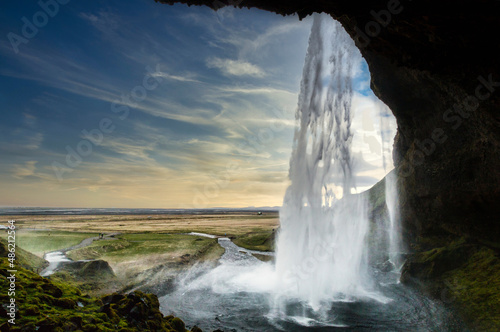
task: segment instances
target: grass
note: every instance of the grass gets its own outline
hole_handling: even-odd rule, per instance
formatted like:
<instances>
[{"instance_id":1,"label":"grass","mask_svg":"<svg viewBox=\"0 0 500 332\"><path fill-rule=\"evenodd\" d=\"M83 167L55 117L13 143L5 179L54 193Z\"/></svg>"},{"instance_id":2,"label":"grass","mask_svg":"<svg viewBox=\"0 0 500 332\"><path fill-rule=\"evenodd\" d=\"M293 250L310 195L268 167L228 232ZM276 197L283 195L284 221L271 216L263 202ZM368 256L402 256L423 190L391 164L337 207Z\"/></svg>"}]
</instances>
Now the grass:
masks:
<instances>
[{"instance_id":1,"label":"grass","mask_svg":"<svg viewBox=\"0 0 500 332\"><path fill-rule=\"evenodd\" d=\"M278 227L279 223L278 213L272 212L264 212L261 216L254 213L211 214L203 215L186 214L178 215L127 215L61 216L0 216L0 221L14 219L19 227L26 228L47 229L65 231L94 233L105 232L136 233L139 228L142 232L156 233L169 232L167 233L202 232L218 235L237 236L245 234L256 228L263 230L270 230Z\"/></svg>"},{"instance_id":2,"label":"grass","mask_svg":"<svg viewBox=\"0 0 500 332\"><path fill-rule=\"evenodd\" d=\"M19 230L16 234L16 246L41 257L46 252L68 248L79 243L84 239L99 235L96 233L82 233L76 232L54 231L41 231Z\"/></svg>"},{"instance_id":3,"label":"grass","mask_svg":"<svg viewBox=\"0 0 500 332\"><path fill-rule=\"evenodd\" d=\"M249 233L236 237L233 241L235 244L241 247L252 250L267 251L274 251L274 243L275 231L271 230L265 231L260 230L256 230L253 232Z\"/></svg>"},{"instance_id":4,"label":"grass","mask_svg":"<svg viewBox=\"0 0 500 332\"><path fill-rule=\"evenodd\" d=\"M15 264L29 270L34 271L41 271L44 267L48 265L48 264L44 259L37 256L21 248L16 247L15 250L16 257ZM6 239L0 238L0 257L8 257L8 251L5 249L9 247L8 246Z\"/></svg>"},{"instance_id":5,"label":"grass","mask_svg":"<svg viewBox=\"0 0 500 332\"><path fill-rule=\"evenodd\" d=\"M114 271L116 277L99 280L95 278L80 278L73 273L56 273L55 277L68 282L92 294L101 295L103 289L117 290L109 287L111 284L124 290L145 287L149 290L156 285L163 289L162 284L168 284L180 270L197 262L215 262L223 255L224 249L218 244L216 239L180 234L137 233L139 234L123 234L118 236L113 240L98 240L86 247L70 251L66 254L73 260L96 259L106 260Z\"/></svg>"},{"instance_id":6,"label":"grass","mask_svg":"<svg viewBox=\"0 0 500 332\"><path fill-rule=\"evenodd\" d=\"M91 259L100 259L108 261L117 274L134 272L135 273L149 269L161 264L176 264L185 263L194 259L199 260L215 259L221 256L224 250L218 245L216 239L180 234L171 234L142 233L138 234L124 234L117 236L115 240L101 240L95 241L88 247L73 250L67 253L68 257L74 260Z\"/></svg>"}]
</instances>

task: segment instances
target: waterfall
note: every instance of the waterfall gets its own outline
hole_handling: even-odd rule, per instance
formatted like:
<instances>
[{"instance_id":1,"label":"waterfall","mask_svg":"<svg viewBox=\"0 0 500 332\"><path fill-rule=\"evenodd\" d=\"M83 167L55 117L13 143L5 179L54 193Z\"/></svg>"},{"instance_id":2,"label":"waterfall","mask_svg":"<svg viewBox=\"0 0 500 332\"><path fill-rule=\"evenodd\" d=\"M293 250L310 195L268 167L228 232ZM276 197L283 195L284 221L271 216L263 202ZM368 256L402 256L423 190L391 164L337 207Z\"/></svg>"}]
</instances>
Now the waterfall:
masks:
<instances>
[{"instance_id":1,"label":"waterfall","mask_svg":"<svg viewBox=\"0 0 500 332\"><path fill-rule=\"evenodd\" d=\"M313 22L303 73L296 117L298 124L295 134L289 174L291 184L286 192L280 216L281 227L277 242L276 271L280 281L279 298L301 300L317 311L325 301L338 300L348 300L354 297L368 296L371 283L367 271L365 238L369 227L365 202L360 195L351 195L351 189L355 188L352 170L351 144L353 135L351 128L352 79L356 62L360 60L360 54L353 42L339 23L328 17L316 15Z\"/></svg>"},{"instance_id":2,"label":"waterfall","mask_svg":"<svg viewBox=\"0 0 500 332\"><path fill-rule=\"evenodd\" d=\"M397 185L397 178L396 171L392 171L385 177L385 191L386 203L389 219L388 240L389 244L388 252L389 262L393 265L395 270L399 272L403 264L403 260L401 255L402 251L402 244L400 234L400 222L399 205Z\"/></svg>"}]
</instances>

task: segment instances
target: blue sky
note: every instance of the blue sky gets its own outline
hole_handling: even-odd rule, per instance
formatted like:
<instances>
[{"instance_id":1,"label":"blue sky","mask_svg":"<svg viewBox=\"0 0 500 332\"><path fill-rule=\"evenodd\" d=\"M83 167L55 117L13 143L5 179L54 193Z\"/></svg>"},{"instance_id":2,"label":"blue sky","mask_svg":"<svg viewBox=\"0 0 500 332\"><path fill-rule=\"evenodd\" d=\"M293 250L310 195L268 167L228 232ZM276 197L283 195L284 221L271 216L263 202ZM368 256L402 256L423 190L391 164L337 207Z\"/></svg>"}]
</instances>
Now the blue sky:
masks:
<instances>
[{"instance_id":1,"label":"blue sky","mask_svg":"<svg viewBox=\"0 0 500 332\"><path fill-rule=\"evenodd\" d=\"M5 2L1 13L0 70L0 206L107 207L147 207L166 208L272 206L281 204L287 180L294 125L294 115L311 21L254 10L225 8L216 12L204 7L171 6L158 4L151 0L124 1L70 1L44 22L39 5L32 1ZM358 90L354 104L362 115L358 128L374 134L380 129L372 115L380 113L383 107L369 90L367 64L360 63L360 74L354 81ZM371 153L366 147L363 159L369 166L360 170L360 187L368 187L383 175L380 153ZM23 35L23 18L40 26L35 36ZM13 34L26 39L13 48ZM93 142L83 131L97 133Z\"/></svg>"}]
</instances>

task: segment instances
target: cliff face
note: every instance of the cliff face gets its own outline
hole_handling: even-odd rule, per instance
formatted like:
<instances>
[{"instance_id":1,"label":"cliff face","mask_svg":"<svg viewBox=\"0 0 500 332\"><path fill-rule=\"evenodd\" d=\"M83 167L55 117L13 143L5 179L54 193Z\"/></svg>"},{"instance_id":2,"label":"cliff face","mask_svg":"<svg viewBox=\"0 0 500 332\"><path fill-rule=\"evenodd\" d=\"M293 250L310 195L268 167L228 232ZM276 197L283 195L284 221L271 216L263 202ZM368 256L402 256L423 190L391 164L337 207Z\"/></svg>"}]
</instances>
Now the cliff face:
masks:
<instances>
[{"instance_id":1,"label":"cliff face","mask_svg":"<svg viewBox=\"0 0 500 332\"><path fill-rule=\"evenodd\" d=\"M215 9L228 5L259 8L284 15L297 14L301 18L316 12L325 12L341 22L355 41L369 65L372 77L371 85L376 95L390 107L396 117L399 129L395 139L394 160L399 172L403 220L406 240L414 247L422 236L438 234L470 237L484 244L493 244L500 233L500 224L496 222L500 212L500 130L500 62L496 60L500 52L500 39L497 34L500 29L498 17L500 1L443 1L439 2L402 0L374 1L236 0L182 0L178 1L154 0L169 4L179 2L194 5L205 5Z\"/></svg>"}]
</instances>

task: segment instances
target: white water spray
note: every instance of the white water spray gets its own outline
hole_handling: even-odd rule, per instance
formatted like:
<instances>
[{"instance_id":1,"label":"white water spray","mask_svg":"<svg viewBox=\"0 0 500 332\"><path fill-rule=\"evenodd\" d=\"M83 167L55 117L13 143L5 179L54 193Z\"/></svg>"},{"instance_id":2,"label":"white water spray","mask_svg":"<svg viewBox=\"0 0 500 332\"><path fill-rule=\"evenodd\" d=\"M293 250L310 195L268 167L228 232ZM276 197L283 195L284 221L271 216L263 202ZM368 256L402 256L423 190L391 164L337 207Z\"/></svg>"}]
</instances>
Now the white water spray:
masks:
<instances>
[{"instance_id":1,"label":"white water spray","mask_svg":"<svg viewBox=\"0 0 500 332\"><path fill-rule=\"evenodd\" d=\"M356 62L360 61L360 55L353 42L337 21L317 15L314 19L306 57L296 117L299 123L294 140L294 148L290 164L290 174L291 184L286 193L280 216L281 228L277 243L276 270L280 281L279 298L292 298L307 302L316 311L324 301L339 300L348 300L354 297L374 296L369 290L371 283L366 270L365 237L369 227L365 202L360 195L351 195L351 190L354 186L352 170L351 144L352 140L351 123L352 80Z\"/></svg>"}]
</instances>

